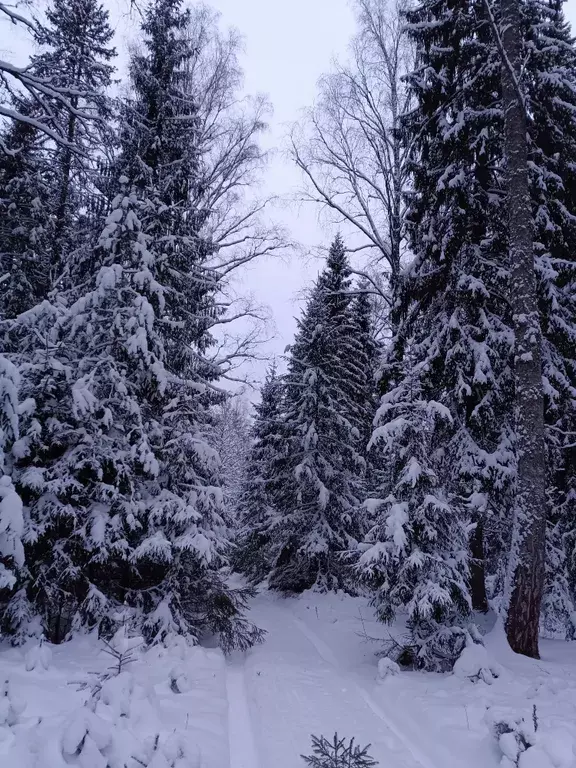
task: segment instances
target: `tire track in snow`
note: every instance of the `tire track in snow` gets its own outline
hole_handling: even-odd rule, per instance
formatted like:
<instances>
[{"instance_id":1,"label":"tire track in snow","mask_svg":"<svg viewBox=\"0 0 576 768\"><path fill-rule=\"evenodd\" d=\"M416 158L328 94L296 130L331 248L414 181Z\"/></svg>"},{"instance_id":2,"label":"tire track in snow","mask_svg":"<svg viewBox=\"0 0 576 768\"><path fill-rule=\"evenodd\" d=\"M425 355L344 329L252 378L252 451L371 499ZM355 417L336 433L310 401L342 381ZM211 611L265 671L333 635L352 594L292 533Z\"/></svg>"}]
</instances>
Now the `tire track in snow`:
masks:
<instances>
[{"instance_id":1,"label":"tire track in snow","mask_svg":"<svg viewBox=\"0 0 576 768\"><path fill-rule=\"evenodd\" d=\"M404 746L411 755L415 762L424 768L438 768L438 766L430 757L420 750L375 700L367 690L355 681L352 681L355 688L370 710L379 718ZM296 626L314 647L325 662L336 669L341 666L330 648L307 624L293 615L293 620Z\"/></svg>"},{"instance_id":2,"label":"tire track in snow","mask_svg":"<svg viewBox=\"0 0 576 768\"><path fill-rule=\"evenodd\" d=\"M226 664L226 686L228 705L228 730L230 761L230 768L260 768L260 764L254 736L249 704L246 690L244 664L244 655L237 654Z\"/></svg>"}]
</instances>

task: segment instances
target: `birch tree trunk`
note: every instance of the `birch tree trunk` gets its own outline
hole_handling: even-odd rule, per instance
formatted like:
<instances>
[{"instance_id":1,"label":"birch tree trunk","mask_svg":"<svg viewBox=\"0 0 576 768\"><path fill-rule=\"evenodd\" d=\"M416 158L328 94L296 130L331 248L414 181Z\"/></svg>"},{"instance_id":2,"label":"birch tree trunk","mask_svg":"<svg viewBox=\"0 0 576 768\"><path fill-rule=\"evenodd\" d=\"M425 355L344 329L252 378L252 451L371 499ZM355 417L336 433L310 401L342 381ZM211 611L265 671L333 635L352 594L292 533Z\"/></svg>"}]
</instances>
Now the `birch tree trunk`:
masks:
<instances>
[{"instance_id":1,"label":"birch tree trunk","mask_svg":"<svg viewBox=\"0 0 576 768\"><path fill-rule=\"evenodd\" d=\"M543 394L541 364L541 332L538 309L534 254L531 205L528 182L528 151L526 111L518 81L522 54L520 0L501 0L502 83L503 95L507 201L509 216L509 254L512 273L512 294L515 334L515 407L517 442L518 472L507 589L509 601L506 631L510 646L516 652L535 658L539 657L538 640L539 620L544 581L546 504L545 489L545 459Z\"/></svg>"}]
</instances>

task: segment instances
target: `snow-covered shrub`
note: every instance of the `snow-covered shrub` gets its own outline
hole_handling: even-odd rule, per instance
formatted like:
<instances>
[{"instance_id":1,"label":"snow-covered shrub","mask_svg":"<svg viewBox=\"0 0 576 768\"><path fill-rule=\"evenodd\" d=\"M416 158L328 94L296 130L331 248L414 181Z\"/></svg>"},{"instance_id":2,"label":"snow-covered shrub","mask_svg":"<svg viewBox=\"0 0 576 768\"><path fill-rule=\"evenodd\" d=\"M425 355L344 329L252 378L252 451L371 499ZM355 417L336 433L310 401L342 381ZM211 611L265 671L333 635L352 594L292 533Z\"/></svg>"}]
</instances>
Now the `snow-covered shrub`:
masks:
<instances>
[{"instance_id":1,"label":"snow-covered shrub","mask_svg":"<svg viewBox=\"0 0 576 768\"><path fill-rule=\"evenodd\" d=\"M452 670L457 660L467 646L481 642L477 629L474 625L462 626L458 622L458 617L454 617L454 622L450 625L438 623L432 620L407 621L408 634L402 639L391 637L385 641L379 655L390 659L402 668L424 670L439 672L448 672Z\"/></svg>"},{"instance_id":2,"label":"snow-covered shrub","mask_svg":"<svg viewBox=\"0 0 576 768\"><path fill-rule=\"evenodd\" d=\"M490 658L485 647L481 644L472 642L466 646L454 665L453 671L456 676L462 678L467 678L473 682L477 682L481 680L490 686L502 673L502 667Z\"/></svg>"},{"instance_id":3,"label":"snow-covered shrub","mask_svg":"<svg viewBox=\"0 0 576 768\"><path fill-rule=\"evenodd\" d=\"M574 757L574 740L570 733L559 729L545 733L540 732L536 706L534 705L530 717L517 717L494 708L488 711L486 719L498 743L502 756L500 763L501 768L572 768Z\"/></svg>"},{"instance_id":4,"label":"snow-covered shrub","mask_svg":"<svg viewBox=\"0 0 576 768\"><path fill-rule=\"evenodd\" d=\"M61 752L64 759L69 765L76 765L85 768L107 768L108 762L106 755L112 744L112 737L113 725L100 718L87 707L83 707L71 720L63 732L61 742Z\"/></svg>"},{"instance_id":5,"label":"snow-covered shrub","mask_svg":"<svg viewBox=\"0 0 576 768\"><path fill-rule=\"evenodd\" d=\"M42 635L38 643L30 648L26 654L25 659L25 667L27 671L40 670L48 670L50 666L52 658L52 652L43 635Z\"/></svg>"},{"instance_id":6,"label":"snow-covered shrub","mask_svg":"<svg viewBox=\"0 0 576 768\"><path fill-rule=\"evenodd\" d=\"M308 756L300 755L306 764L315 768L370 768L377 766L377 762L368 754L369 744L362 748L355 745L352 738L347 745L345 738L339 738L336 732L331 742L323 736L319 737L312 735L312 748L313 754Z\"/></svg>"},{"instance_id":7,"label":"snow-covered shrub","mask_svg":"<svg viewBox=\"0 0 576 768\"><path fill-rule=\"evenodd\" d=\"M389 657L384 657L379 659L378 664L378 668L377 677L378 681L384 681L387 677L396 675L400 673L400 668L398 664Z\"/></svg>"},{"instance_id":8,"label":"snow-covered shrub","mask_svg":"<svg viewBox=\"0 0 576 768\"><path fill-rule=\"evenodd\" d=\"M518 717L492 709L487 712L487 721L502 753L501 768L511 768L521 765L521 756L535 744L537 724L536 711L534 707L532 722L528 722L524 717Z\"/></svg>"},{"instance_id":9,"label":"snow-covered shrub","mask_svg":"<svg viewBox=\"0 0 576 768\"><path fill-rule=\"evenodd\" d=\"M134 768L171 768L201 768L201 757L197 746L191 743L181 734L174 733L164 740L158 734L146 740L140 749L134 756Z\"/></svg>"},{"instance_id":10,"label":"snow-covered shrub","mask_svg":"<svg viewBox=\"0 0 576 768\"><path fill-rule=\"evenodd\" d=\"M26 703L22 697L15 692L13 684L9 680L5 680L0 686L0 728L5 727L11 727L17 724L21 715L26 707Z\"/></svg>"},{"instance_id":11,"label":"snow-covered shrub","mask_svg":"<svg viewBox=\"0 0 576 768\"><path fill-rule=\"evenodd\" d=\"M173 693L179 694L187 692L192 688L184 667L176 666L170 671L170 687Z\"/></svg>"}]
</instances>

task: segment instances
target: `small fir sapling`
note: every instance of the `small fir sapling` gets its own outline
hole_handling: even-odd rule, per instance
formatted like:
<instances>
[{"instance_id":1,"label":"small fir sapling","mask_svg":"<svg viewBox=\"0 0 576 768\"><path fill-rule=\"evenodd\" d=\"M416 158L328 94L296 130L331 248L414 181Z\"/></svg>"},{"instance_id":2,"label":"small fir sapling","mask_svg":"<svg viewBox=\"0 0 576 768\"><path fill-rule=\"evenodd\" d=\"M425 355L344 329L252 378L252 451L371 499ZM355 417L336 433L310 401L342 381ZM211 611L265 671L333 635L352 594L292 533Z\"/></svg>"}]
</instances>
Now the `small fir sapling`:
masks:
<instances>
[{"instance_id":1,"label":"small fir sapling","mask_svg":"<svg viewBox=\"0 0 576 768\"><path fill-rule=\"evenodd\" d=\"M89 673L89 679L74 683L81 690L90 689L90 701L93 708L100 699L103 691L109 681L113 678L124 676L126 671L126 667L136 661L137 651L144 643L143 637L130 634L131 617L129 609L125 607L112 617L118 628L112 637L108 640L101 638L103 652L113 659L113 664L103 672ZM128 685L128 693L131 693L131 685Z\"/></svg>"},{"instance_id":2,"label":"small fir sapling","mask_svg":"<svg viewBox=\"0 0 576 768\"><path fill-rule=\"evenodd\" d=\"M354 744L353 737L346 745L346 738L340 738L336 732L331 742L323 736L319 737L312 735L312 755L307 756L301 755L305 763L313 768L373 768L379 764L368 754L369 744L362 748Z\"/></svg>"}]
</instances>

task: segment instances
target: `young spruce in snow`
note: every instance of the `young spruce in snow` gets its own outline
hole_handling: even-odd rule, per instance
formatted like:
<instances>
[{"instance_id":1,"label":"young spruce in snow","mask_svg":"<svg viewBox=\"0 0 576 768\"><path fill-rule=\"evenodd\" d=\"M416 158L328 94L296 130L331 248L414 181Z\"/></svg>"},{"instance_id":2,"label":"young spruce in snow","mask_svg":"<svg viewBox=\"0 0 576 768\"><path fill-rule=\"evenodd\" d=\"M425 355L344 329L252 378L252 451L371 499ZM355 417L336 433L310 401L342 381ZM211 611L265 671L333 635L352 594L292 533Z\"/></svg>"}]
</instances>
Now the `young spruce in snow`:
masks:
<instances>
[{"instance_id":1,"label":"young spruce in snow","mask_svg":"<svg viewBox=\"0 0 576 768\"><path fill-rule=\"evenodd\" d=\"M244 483L238 506L238 535L233 560L234 567L255 583L262 581L267 574L270 566L267 557L272 531L268 531L281 490L281 466L285 456L285 443L283 439L283 383L277 372L276 363L269 367L261 392L261 400L255 407L255 418L251 433L252 445L246 464Z\"/></svg>"},{"instance_id":2,"label":"young spruce in snow","mask_svg":"<svg viewBox=\"0 0 576 768\"><path fill-rule=\"evenodd\" d=\"M330 249L326 266L313 288L290 353L285 384L285 409L283 429L285 448L278 474L281 485L272 520L267 525L271 567L269 583L272 588L284 591L300 591L314 586L320 589L353 588L353 580L343 554L355 547L362 532L360 505L363 499L365 464L362 435L365 430L364 415L358 405L359 393L364 391L368 371L359 328L351 311L350 280L351 272L342 240L337 236Z\"/></svg>"}]
</instances>

